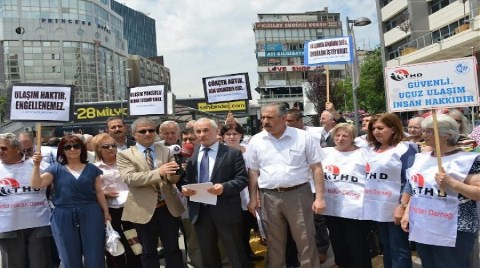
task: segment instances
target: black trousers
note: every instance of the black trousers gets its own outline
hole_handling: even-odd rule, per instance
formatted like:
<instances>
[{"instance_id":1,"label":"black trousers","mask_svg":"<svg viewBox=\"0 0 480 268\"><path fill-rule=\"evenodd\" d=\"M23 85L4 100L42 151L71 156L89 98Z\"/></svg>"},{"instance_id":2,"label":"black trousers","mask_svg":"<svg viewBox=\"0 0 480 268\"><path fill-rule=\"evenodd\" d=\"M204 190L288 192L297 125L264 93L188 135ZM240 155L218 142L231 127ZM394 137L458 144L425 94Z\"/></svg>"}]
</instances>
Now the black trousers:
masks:
<instances>
[{"instance_id":1,"label":"black trousers","mask_svg":"<svg viewBox=\"0 0 480 268\"><path fill-rule=\"evenodd\" d=\"M332 216L325 216L327 225L329 231L330 239L335 258L335 263L342 268L356 267L357 268L372 268L369 245L367 238L370 229L371 223L370 221L366 221L350 219Z\"/></svg>"},{"instance_id":2,"label":"black trousers","mask_svg":"<svg viewBox=\"0 0 480 268\"><path fill-rule=\"evenodd\" d=\"M167 268L179 268L184 267L183 255L179 247L178 240L180 224L180 217L173 217L168 210L167 205L156 209L152 218L147 224L134 224L137 232L138 238L143 248L141 256L142 268L159 268L160 266L158 251L157 252L159 237L164 248L165 260Z\"/></svg>"}]
</instances>

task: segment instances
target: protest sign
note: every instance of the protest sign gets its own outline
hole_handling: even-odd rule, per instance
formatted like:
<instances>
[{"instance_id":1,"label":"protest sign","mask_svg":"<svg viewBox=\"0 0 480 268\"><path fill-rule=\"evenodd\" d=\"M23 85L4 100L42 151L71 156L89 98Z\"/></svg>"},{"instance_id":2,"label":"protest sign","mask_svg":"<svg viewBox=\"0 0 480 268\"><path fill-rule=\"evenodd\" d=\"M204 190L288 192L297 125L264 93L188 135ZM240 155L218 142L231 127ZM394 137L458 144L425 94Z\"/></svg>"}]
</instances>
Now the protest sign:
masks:
<instances>
[{"instance_id":1,"label":"protest sign","mask_svg":"<svg viewBox=\"0 0 480 268\"><path fill-rule=\"evenodd\" d=\"M129 88L129 113L131 116L152 115L162 115L166 114L167 109L166 92L166 85L153 85L147 86L133 87Z\"/></svg>"},{"instance_id":2,"label":"protest sign","mask_svg":"<svg viewBox=\"0 0 480 268\"><path fill-rule=\"evenodd\" d=\"M247 100L251 99L250 87L248 73L240 73L236 74L232 74L220 76L203 78L204 91L206 99L209 104L213 103L224 102L239 100Z\"/></svg>"},{"instance_id":3,"label":"protest sign","mask_svg":"<svg viewBox=\"0 0 480 268\"><path fill-rule=\"evenodd\" d=\"M73 107L72 86L60 85L34 84L17 84L12 86L9 91L8 98L10 102L9 117L11 121L54 121L67 122L71 121L73 116L71 107Z\"/></svg>"},{"instance_id":4,"label":"protest sign","mask_svg":"<svg viewBox=\"0 0 480 268\"><path fill-rule=\"evenodd\" d=\"M312 41L306 41L304 44L304 59L305 65L334 64L338 64L351 63L353 59L353 53L351 37L338 37L336 38L323 39Z\"/></svg>"},{"instance_id":5,"label":"protest sign","mask_svg":"<svg viewBox=\"0 0 480 268\"><path fill-rule=\"evenodd\" d=\"M476 67L476 61L474 57L432 62L385 68L385 76L387 96L387 107L390 112L415 111L427 109L448 108L456 107L477 106L479 101L478 92L478 83Z\"/></svg>"}]
</instances>

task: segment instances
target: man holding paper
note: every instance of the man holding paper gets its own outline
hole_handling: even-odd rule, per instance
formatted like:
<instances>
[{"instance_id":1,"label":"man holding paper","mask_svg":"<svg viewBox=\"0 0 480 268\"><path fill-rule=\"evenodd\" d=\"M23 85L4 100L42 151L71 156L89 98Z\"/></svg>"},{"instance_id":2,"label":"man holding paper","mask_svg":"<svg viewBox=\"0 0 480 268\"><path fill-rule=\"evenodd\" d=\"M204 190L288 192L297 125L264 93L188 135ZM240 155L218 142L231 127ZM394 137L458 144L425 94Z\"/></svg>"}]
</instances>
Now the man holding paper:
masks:
<instances>
[{"instance_id":1,"label":"man holding paper","mask_svg":"<svg viewBox=\"0 0 480 268\"><path fill-rule=\"evenodd\" d=\"M197 233L203 261L203 267L210 268L222 267L218 246L219 238L224 246L227 255L233 267L249 267L246 253L241 243L242 214L240 193L247 185L247 177L245 163L241 151L219 143L217 139L218 127L214 121L203 117L197 121L194 127L196 136L200 143L195 149L193 156L187 161L186 177L182 184L182 193L190 199L188 205L190 218ZM216 203L206 200L202 203L191 201L199 194L216 196ZM196 187L200 183L209 183L213 184L201 193L201 187Z\"/></svg>"}]
</instances>

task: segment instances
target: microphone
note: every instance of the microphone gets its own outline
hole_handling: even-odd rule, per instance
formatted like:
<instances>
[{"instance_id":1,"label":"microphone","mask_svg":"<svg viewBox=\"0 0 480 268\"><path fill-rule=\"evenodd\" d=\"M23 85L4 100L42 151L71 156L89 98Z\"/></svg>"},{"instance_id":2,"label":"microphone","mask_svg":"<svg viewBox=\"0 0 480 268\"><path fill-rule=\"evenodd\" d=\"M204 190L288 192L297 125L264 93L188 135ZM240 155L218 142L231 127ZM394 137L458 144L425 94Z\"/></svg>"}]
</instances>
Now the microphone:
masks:
<instances>
[{"instance_id":1,"label":"microphone","mask_svg":"<svg viewBox=\"0 0 480 268\"><path fill-rule=\"evenodd\" d=\"M194 145L190 143L185 143L181 149L180 155L185 158L190 158L192 155L194 151Z\"/></svg>"},{"instance_id":2,"label":"microphone","mask_svg":"<svg viewBox=\"0 0 480 268\"><path fill-rule=\"evenodd\" d=\"M182 161L180 153L182 149L179 145L175 144L170 146L169 147L169 154L174 156L175 160L175 161L180 167L181 170L181 165Z\"/></svg>"}]
</instances>

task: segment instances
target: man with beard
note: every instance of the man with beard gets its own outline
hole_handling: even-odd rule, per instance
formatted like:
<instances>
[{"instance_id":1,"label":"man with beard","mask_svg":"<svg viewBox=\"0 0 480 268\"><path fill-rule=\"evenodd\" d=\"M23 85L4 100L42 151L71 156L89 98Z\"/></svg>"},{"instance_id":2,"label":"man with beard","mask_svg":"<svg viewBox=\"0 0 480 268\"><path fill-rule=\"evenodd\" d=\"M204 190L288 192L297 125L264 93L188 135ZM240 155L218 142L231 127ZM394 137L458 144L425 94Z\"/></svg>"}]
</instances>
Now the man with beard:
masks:
<instances>
[{"instance_id":1,"label":"man with beard","mask_svg":"<svg viewBox=\"0 0 480 268\"><path fill-rule=\"evenodd\" d=\"M111 117L106 120L107 126L106 131L111 137L115 139L116 142L118 147L117 146L118 151L121 151L126 149L130 147L131 146L135 145L135 141L128 139L126 135L126 129L125 124L122 118L118 117Z\"/></svg>"}]
</instances>

